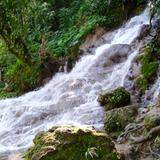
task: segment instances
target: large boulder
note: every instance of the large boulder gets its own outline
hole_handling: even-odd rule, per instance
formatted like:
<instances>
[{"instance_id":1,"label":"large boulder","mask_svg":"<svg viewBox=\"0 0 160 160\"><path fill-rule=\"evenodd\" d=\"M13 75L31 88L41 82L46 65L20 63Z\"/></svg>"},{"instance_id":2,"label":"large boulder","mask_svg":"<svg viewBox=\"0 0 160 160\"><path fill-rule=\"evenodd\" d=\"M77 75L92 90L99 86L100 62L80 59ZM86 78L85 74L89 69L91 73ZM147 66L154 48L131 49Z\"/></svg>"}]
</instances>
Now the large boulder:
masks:
<instances>
[{"instance_id":1,"label":"large boulder","mask_svg":"<svg viewBox=\"0 0 160 160\"><path fill-rule=\"evenodd\" d=\"M48 131L46 132L41 132L37 134L33 142L34 142L34 146L28 149L28 150L25 155L25 160L88 160L94 159L103 160L117 160L119 159L116 152L114 144L108 135L107 135L103 132L96 131L96 130L92 128L88 128L84 127L82 128L70 126L61 126L57 127L54 127Z\"/></svg>"},{"instance_id":2,"label":"large boulder","mask_svg":"<svg viewBox=\"0 0 160 160\"><path fill-rule=\"evenodd\" d=\"M132 123L135 119L138 113L138 106L136 105L130 105L126 107L118 108L114 109L107 112L106 111L105 122L104 127L107 133L111 135L113 137L115 137L119 135L129 123Z\"/></svg>"},{"instance_id":3,"label":"large boulder","mask_svg":"<svg viewBox=\"0 0 160 160\"><path fill-rule=\"evenodd\" d=\"M126 88L120 87L112 91L105 91L99 95L98 99L98 103L99 102L101 106L105 106L106 111L107 110L110 110L116 108L123 107L129 105L131 101L130 98L130 94L129 92L124 89Z\"/></svg>"}]
</instances>

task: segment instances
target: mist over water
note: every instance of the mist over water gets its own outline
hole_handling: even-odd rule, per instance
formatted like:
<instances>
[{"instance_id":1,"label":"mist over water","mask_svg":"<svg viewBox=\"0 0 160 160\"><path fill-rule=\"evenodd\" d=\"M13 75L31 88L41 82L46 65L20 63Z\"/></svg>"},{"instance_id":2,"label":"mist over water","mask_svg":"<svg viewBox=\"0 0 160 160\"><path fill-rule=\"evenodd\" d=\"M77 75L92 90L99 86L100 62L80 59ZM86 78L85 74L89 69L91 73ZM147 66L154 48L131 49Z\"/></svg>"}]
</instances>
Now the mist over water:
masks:
<instances>
[{"instance_id":1,"label":"mist over water","mask_svg":"<svg viewBox=\"0 0 160 160\"><path fill-rule=\"evenodd\" d=\"M103 108L98 104L97 99L98 94L103 90L107 89L109 90L124 85L126 77L133 60L137 55L141 47L141 43L133 43L143 31L142 28L149 23L149 12L147 9L140 15L134 17L119 29L105 35L103 37L106 41L106 43L97 48L95 52L91 54L83 56L76 64L72 71L69 73L57 73L50 82L39 90L28 93L20 97L11 99L1 100L0 103L0 153L22 149L32 145L32 140L36 133L40 131L45 130L52 126L68 124L73 125L90 125L99 128L103 127L103 119L104 115ZM113 37L110 37L111 33Z\"/></svg>"}]
</instances>

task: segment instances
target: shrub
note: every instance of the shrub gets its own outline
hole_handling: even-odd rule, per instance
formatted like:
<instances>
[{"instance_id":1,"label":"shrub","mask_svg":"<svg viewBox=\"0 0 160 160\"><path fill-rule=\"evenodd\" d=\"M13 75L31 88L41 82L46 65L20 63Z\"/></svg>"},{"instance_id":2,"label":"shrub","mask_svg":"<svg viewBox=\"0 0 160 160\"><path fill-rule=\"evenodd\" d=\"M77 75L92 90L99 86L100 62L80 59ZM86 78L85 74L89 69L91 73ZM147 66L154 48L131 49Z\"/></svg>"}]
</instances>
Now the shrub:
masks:
<instances>
[{"instance_id":1,"label":"shrub","mask_svg":"<svg viewBox=\"0 0 160 160\"><path fill-rule=\"evenodd\" d=\"M9 85L12 87L13 91L17 91L22 92L33 89L35 89L33 88L39 84L39 73L40 75L39 67L35 66L29 66L22 63L21 61L17 60L16 63L15 63L12 65L10 67L7 71L5 75L5 78Z\"/></svg>"},{"instance_id":2,"label":"shrub","mask_svg":"<svg viewBox=\"0 0 160 160\"><path fill-rule=\"evenodd\" d=\"M110 110L110 109L122 107L127 105L130 104L130 94L129 92L124 89L126 88L120 87L110 92L105 92L100 95L98 99L98 101L102 104L100 105L104 105L106 110Z\"/></svg>"}]
</instances>

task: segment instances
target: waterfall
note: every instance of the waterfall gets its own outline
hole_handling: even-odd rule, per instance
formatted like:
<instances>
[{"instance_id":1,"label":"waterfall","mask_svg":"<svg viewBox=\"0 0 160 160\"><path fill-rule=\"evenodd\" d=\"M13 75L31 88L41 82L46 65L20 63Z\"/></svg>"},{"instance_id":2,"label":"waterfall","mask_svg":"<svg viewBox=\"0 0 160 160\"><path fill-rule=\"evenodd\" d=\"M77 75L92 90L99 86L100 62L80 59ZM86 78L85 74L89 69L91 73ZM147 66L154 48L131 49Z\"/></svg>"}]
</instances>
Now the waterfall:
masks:
<instances>
[{"instance_id":1,"label":"waterfall","mask_svg":"<svg viewBox=\"0 0 160 160\"><path fill-rule=\"evenodd\" d=\"M40 131L45 130L52 126L65 124L74 125L90 125L99 128L103 128L103 120L104 114L103 107L100 107L97 101L97 97L100 92L105 89L109 90L124 85L126 77L133 60L137 55L141 46L141 42L137 40L142 31L143 32L142 28L149 23L149 11L146 9L143 13L130 19L127 23L120 28L114 31L108 33L103 36L105 43L97 48L94 53L85 55L78 61L73 69L70 73L57 73L50 82L43 87L36 91L33 91L17 98L6 99L0 101L0 153L17 150L29 147L32 143L32 140L36 133Z\"/></svg>"}]
</instances>

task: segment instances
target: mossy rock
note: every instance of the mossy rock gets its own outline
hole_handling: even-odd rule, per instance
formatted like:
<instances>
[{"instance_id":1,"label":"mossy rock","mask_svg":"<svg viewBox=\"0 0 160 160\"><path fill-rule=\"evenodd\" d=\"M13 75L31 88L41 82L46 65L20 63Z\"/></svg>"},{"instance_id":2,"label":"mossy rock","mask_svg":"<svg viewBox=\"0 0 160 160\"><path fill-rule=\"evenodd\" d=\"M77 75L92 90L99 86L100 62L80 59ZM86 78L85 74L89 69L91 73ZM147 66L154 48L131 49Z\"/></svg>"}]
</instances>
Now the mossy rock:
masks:
<instances>
[{"instance_id":1,"label":"mossy rock","mask_svg":"<svg viewBox=\"0 0 160 160\"><path fill-rule=\"evenodd\" d=\"M158 62L152 62L144 64L143 64L141 68L141 72L147 80L151 81L156 75L158 71L159 66Z\"/></svg>"},{"instance_id":2,"label":"mossy rock","mask_svg":"<svg viewBox=\"0 0 160 160\"><path fill-rule=\"evenodd\" d=\"M115 149L114 144L109 136L103 132L96 131L95 129L83 127L82 128L70 126L62 126L58 127L55 127L46 132L40 132L35 138L33 142L34 142L34 146L33 146L26 151L25 156L25 160L94 160L92 159L99 160L119 160L118 155Z\"/></svg>"},{"instance_id":3,"label":"mossy rock","mask_svg":"<svg viewBox=\"0 0 160 160\"><path fill-rule=\"evenodd\" d=\"M141 70L141 75L138 76L135 80L135 87L139 90L143 92L149 88L149 86L153 84L157 76L157 74L159 70L160 50L160 43L159 39L160 35L160 32L158 32L156 36L149 45L147 45L143 53L139 56L138 60L141 65L140 72Z\"/></svg>"},{"instance_id":4,"label":"mossy rock","mask_svg":"<svg viewBox=\"0 0 160 160\"><path fill-rule=\"evenodd\" d=\"M108 92L105 91L101 94L100 94L98 98L98 103L99 101L100 105L105 106L106 111L107 110L110 110L116 108L123 107L129 105L131 101L130 97L130 93L122 87L120 87L110 92L106 91Z\"/></svg>"},{"instance_id":5,"label":"mossy rock","mask_svg":"<svg viewBox=\"0 0 160 160\"><path fill-rule=\"evenodd\" d=\"M157 115L156 113L154 114L149 114L145 116L144 121L144 125L146 129L150 129L159 125L160 125L160 116L157 112Z\"/></svg>"},{"instance_id":6,"label":"mossy rock","mask_svg":"<svg viewBox=\"0 0 160 160\"><path fill-rule=\"evenodd\" d=\"M113 137L115 137L121 133L128 124L133 122L135 119L138 113L137 108L139 108L135 105L131 105L126 107L114 109L110 111L106 112L104 127L105 127L105 131Z\"/></svg>"},{"instance_id":7,"label":"mossy rock","mask_svg":"<svg viewBox=\"0 0 160 160\"><path fill-rule=\"evenodd\" d=\"M142 76L144 75L142 75L138 76L135 80L135 85L136 89L137 89L143 92L147 89L148 89L149 85L149 83L147 79Z\"/></svg>"}]
</instances>

